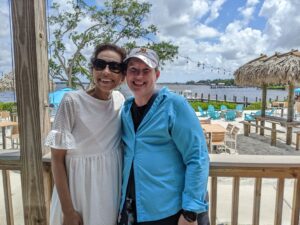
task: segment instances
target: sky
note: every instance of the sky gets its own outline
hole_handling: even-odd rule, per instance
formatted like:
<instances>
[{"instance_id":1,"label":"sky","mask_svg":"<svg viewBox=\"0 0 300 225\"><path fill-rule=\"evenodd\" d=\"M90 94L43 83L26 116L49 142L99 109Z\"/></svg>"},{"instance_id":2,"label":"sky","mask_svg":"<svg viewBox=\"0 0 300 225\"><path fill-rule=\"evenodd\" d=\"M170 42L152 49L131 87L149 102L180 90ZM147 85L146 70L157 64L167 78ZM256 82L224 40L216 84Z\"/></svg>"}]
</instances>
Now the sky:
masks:
<instances>
[{"instance_id":1,"label":"sky","mask_svg":"<svg viewBox=\"0 0 300 225\"><path fill-rule=\"evenodd\" d=\"M177 82L196 81L210 79L228 79L233 78L233 73L238 67L262 54L272 55L276 52L286 52L292 49L299 49L300 45L300 0L294 0L183 0L139 0L146 1L152 4L150 15L146 18L147 23L156 25L159 31L156 37L157 41L169 41L179 47L179 53L173 62L168 62L161 69L161 75L158 82ZM0 57L0 74L10 72L12 68L11 51L11 38L9 22L9 4L10 0L0 0L0 42L1 46ZM103 4L103 0L88 0L96 4ZM92 54L92 49L86 49L84 53L88 56ZM62 5L66 0L59 1ZM88 21L84 21L83 25L88 23Z\"/></svg>"}]
</instances>

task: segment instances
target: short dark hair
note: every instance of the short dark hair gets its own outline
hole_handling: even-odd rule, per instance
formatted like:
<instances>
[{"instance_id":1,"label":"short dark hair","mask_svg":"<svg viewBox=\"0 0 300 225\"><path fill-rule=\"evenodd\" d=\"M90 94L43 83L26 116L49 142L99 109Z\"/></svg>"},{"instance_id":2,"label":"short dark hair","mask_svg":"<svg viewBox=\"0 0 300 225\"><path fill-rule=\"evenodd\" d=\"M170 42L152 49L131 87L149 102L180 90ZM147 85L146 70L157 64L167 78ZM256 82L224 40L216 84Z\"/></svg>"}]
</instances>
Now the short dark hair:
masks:
<instances>
[{"instance_id":1,"label":"short dark hair","mask_svg":"<svg viewBox=\"0 0 300 225\"><path fill-rule=\"evenodd\" d=\"M92 56L91 58L90 65L91 71L93 67L93 63L95 59L96 59L98 54L103 51L108 50L114 51L120 55L121 57L121 61L122 63L126 56L126 50L114 44L108 43L104 43L96 46Z\"/></svg>"}]
</instances>

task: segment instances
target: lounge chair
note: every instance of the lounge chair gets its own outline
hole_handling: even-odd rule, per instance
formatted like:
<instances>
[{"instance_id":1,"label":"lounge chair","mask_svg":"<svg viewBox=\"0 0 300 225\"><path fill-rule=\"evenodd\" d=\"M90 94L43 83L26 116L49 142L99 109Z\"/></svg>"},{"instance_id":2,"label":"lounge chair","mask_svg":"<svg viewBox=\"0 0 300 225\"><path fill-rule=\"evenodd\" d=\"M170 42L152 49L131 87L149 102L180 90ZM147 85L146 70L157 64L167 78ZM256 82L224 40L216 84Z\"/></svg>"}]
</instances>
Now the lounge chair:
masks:
<instances>
[{"instance_id":1,"label":"lounge chair","mask_svg":"<svg viewBox=\"0 0 300 225\"><path fill-rule=\"evenodd\" d=\"M225 117L225 114L228 109L226 105L221 105L220 109L221 111L221 116L222 118Z\"/></svg>"},{"instance_id":2,"label":"lounge chair","mask_svg":"<svg viewBox=\"0 0 300 225\"><path fill-rule=\"evenodd\" d=\"M208 115L211 119L216 120L214 119L219 119L221 117L219 112L217 111L208 111Z\"/></svg>"},{"instance_id":3,"label":"lounge chair","mask_svg":"<svg viewBox=\"0 0 300 225\"><path fill-rule=\"evenodd\" d=\"M214 106L210 105L208 106L207 115L212 119L219 119L221 117L219 112L215 110Z\"/></svg>"},{"instance_id":4,"label":"lounge chair","mask_svg":"<svg viewBox=\"0 0 300 225\"><path fill-rule=\"evenodd\" d=\"M212 105L208 105L208 109L207 112L211 111L215 111L215 107Z\"/></svg>"},{"instance_id":5,"label":"lounge chair","mask_svg":"<svg viewBox=\"0 0 300 225\"><path fill-rule=\"evenodd\" d=\"M250 113L245 113L244 116L244 120L247 121L255 121L255 116L260 116L261 114L261 110L258 110L258 111Z\"/></svg>"},{"instance_id":6,"label":"lounge chair","mask_svg":"<svg viewBox=\"0 0 300 225\"><path fill-rule=\"evenodd\" d=\"M237 117L241 117L243 113L244 107L242 104L237 104L236 107L235 112L236 110L236 115Z\"/></svg>"},{"instance_id":7,"label":"lounge chair","mask_svg":"<svg viewBox=\"0 0 300 225\"><path fill-rule=\"evenodd\" d=\"M225 120L228 121L234 121L236 118L236 111L232 110L228 110L227 112L226 110L225 116Z\"/></svg>"},{"instance_id":8,"label":"lounge chair","mask_svg":"<svg viewBox=\"0 0 300 225\"><path fill-rule=\"evenodd\" d=\"M200 115L200 117L206 117L207 116L207 112L202 109L201 106L198 106L198 110Z\"/></svg>"},{"instance_id":9,"label":"lounge chair","mask_svg":"<svg viewBox=\"0 0 300 225\"><path fill-rule=\"evenodd\" d=\"M244 116L244 120L246 121L250 121L248 122L252 121L255 121L255 119L253 115L251 114L249 114L245 113Z\"/></svg>"},{"instance_id":10,"label":"lounge chair","mask_svg":"<svg viewBox=\"0 0 300 225\"><path fill-rule=\"evenodd\" d=\"M276 108L272 108L271 110L266 110L265 115L272 116L273 116L273 115L275 112Z\"/></svg>"}]
</instances>

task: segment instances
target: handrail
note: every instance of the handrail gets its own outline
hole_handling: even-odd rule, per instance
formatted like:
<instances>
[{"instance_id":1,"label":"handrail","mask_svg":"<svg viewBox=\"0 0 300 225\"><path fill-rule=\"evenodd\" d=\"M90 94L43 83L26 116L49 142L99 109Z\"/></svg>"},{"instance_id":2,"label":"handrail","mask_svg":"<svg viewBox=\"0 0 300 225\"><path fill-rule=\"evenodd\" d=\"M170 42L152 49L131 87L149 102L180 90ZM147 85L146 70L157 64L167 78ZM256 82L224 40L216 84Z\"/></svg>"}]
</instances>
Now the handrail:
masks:
<instances>
[{"instance_id":1,"label":"handrail","mask_svg":"<svg viewBox=\"0 0 300 225\"><path fill-rule=\"evenodd\" d=\"M262 178L277 178L277 183L274 225L280 225L282 221L282 212L284 193L284 178L292 178L295 180L294 185L294 189L292 206L291 225L299 225L300 205L300 156L278 156L246 155L210 155L211 162L210 166L211 186L210 216L212 225L216 225L217 211L217 193L218 177L233 177L232 202L232 207L231 224L236 225L238 224L238 219L240 178L248 177L255 178L254 199L253 205L252 220L252 224L259 224L260 205L262 185Z\"/></svg>"},{"instance_id":2,"label":"handrail","mask_svg":"<svg viewBox=\"0 0 300 225\"><path fill-rule=\"evenodd\" d=\"M210 167L213 168L228 167L251 168L283 168L287 167L300 168L300 156L296 155L234 155L214 154L210 154Z\"/></svg>"},{"instance_id":3,"label":"handrail","mask_svg":"<svg viewBox=\"0 0 300 225\"><path fill-rule=\"evenodd\" d=\"M232 196L231 224L238 224L239 206L240 178L255 178L254 190L253 197L254 195L252 218L252 224L259 224L262 183L263 178L277 178L277 186L275 206L276 211L275 213L274 224L280 225L282 220L284 192L284 179L291 178L295 180L292 206L291 225L299 225L300 197L300 156L294 156L254 155L226 155L210 154L210 174L211 180L210 185L210 217L212 225L216 225L217 213L217 202L218 198L217 193L218 181L218 177L233 177ZM6 211L8 218L8 224L13 224L11 199L9 180L9 170L20 170L20 162L19 151L9 151L5 152L0 152L0 170L3 170L3 174L5 179ZM52 188L53 186L51 174L51 157L49 153L43 157L44 172L44 188L47 189L46 193L51 193ZM50 205L50 196L49 194L46 198L47 205Z\"/></svg>"},{"instance_id":4,"label":"handrail","mask_svg":"<svg viewBox=\"0 0 300 225\"><path fill-rule=\"evenodd\" d=\"M21 168L20 155L20 151L18 150L11 150L7 151L0 151L0 170L20 170Z\"/></svg>"}]
</instances>

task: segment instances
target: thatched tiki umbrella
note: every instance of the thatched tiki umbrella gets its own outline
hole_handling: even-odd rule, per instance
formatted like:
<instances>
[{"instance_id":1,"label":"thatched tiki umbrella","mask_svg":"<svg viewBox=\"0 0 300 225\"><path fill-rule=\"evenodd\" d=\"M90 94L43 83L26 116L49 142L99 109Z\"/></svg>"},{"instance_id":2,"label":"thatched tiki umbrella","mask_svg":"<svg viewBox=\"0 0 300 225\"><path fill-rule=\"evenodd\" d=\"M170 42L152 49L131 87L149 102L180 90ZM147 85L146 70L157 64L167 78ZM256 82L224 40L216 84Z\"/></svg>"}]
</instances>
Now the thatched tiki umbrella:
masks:
<instances>
[{"instance_id":1,"label":"thatched tiki umbrella","mask_svg":"<svg viewBox=\"0 0 300 225\"><path fill-rule=\"evenodd\" d=\"M265 116L266 102L267 85L263 82L262 81L263 75L262 77L261 73L257 73L256 70L261 67L264 63L264 60L268 58L266 55L261 54L261 56L245 64L236 70L234 74L235 78L235 83L241 86L258 86L262 88L262 116ZM260 128L260 134L264 136L264 130ZM264 126L264 121L261 121L261 126Z\"/></svg>"},{"instance_id":2,"label":"thatched tiki umbrella","mask_svg":"<svg viewBox=\"0 0 300 225\"><path fill-rule=\"evenodd\" d=\"M263 88L263 92L267 90L266 89L267 85L274 84L281 84L289 86L288 103L288 109L287 122L292 122L294 115L294 89L295 83L300 83L300 52L297 50L292 50L292 51L282 54L277 53L271 57L263 59L259 65L255 68L249 71L239 71L242 67L235 72L235 76L237 84L244 84L240 82L244 76L249 76L253 79L251 84L254 85L260 84ZM286 144L291 144L292 136L292 126L287 126ZM266 96L263 94L263 98L262 107L264 110L266 102Z\"/></svg>"}]
</instances>

